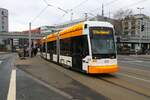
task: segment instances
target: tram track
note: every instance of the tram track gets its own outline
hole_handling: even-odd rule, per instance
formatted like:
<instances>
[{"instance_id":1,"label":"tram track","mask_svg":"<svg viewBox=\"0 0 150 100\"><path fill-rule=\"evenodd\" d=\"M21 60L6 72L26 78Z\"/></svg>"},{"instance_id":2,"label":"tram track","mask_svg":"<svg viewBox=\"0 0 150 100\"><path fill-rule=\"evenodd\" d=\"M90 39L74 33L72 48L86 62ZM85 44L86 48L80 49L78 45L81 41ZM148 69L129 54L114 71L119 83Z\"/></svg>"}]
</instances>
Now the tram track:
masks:
<instances>
[{"instance_id":1,"label":"tram track","mask_svg":"<svg viewBox=\"0 0 150 100\"><path fill-rule=\"evenodd\" d=\"M137 70L137 73L135 70L135 72L127 70L128 69L124 69L121 71L120 72L124 74L133 75L133 77L138 77L142 79L143 80L149 80L150 82L149 78L150 80L150 76L147 72L146 74L142 72L140 74Z\"/></svg>"},{"instance_id":2,"label":"tram track","mask_svg":"<svg viewBox=\"0 0 150 100\"><path fill-rule=\"evenodd\" d=\"M150 96L150 93L148 89L143 88L139 87L133 83L131 83L127 81L122 78L119 78L120 75L116 73L115 75L111 74L107 74L93 75L86 75L82 73L73 71L71 69L71 71L65 68L61 67L55 67L55 69L60 70L58 71L62 72L73 79L78 81L84 85L94 90L99 93L100 93L113 100L120 100L123 96L123 99L121 100L126 100L128 99L131 100L135 99L136 97L136 100L149 100ZM114 93L111 91L115 91ZM120 92L118 91L122 91L122 93ZM128 98L126 99L126 96Z\"/></svg>"},{"instance_id":3,"label":"tram track","mask_svg":"<svg viewBox=\"0 0 150 100\"><path fill-rule=\"evenodd\" d=\"M150 99L150 94L149 89L144 88L140 87L138 87L138 85L133 82L133 83L128 80L132 80L136 82L140 82L137 80L133 80L132 78L120 76L119 73L123 73L121 72L113 74L106 74L92 75L88 75L78 72L72 70L68 70L68 69L61 66L57 65L53 63L51 63L42 59L43 63L47 64L49 66L57 70L61 73L68 76L74 80L78 81L79 82L85 86L86 86L91 89L105 96L110 99L115 100L148 100ZM145 82L139 81L143 84L145 84ZM32 71L30 69L26 71ZM42 58L37 58L40 59ZM27 68L26 66L25 68Z\"/></svg>"},{"instance_id":4,"label":"tram track","mask_svg":"<svg viewBox=\"0 0 150 100\"><path fill-rule=\"evenodd\" d=\"M105 82L112 84L119 87L127 90L133 92L137 94L145 97L150 98L150 94L149 90L144 89L132 84L130 84L130 83L115 76L110 74L103 74L105 75L97 76L95 77L97 78L104 81Z\"/></svg>"}]
</instances>

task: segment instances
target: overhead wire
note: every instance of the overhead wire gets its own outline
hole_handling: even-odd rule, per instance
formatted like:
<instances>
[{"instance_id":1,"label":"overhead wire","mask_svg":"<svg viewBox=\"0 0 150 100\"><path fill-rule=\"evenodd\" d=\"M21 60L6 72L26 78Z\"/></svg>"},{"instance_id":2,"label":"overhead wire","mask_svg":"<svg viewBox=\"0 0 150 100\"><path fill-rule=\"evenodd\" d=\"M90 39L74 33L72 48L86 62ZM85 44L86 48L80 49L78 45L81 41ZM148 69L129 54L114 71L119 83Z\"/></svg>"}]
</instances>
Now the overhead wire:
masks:
<instances>
[{"instance_id":1,"label":"overhead wire","mask_svg":"<svg viewBox=\"0 0 150 100\"><path fill-rule=\"evenodd\" d=\"M126 6L123 7L128 7L137 5L146 1L148 0L140 0L132 4L130 4Z\"/></svg>"},{"instance_id":2,"label":"overhead wire","mask_svg":"<svg viewBox=\"0 0 150 100\"><path fill-rule=\"evenodd\" d=\"M64 9L60 7L58 7L48 3L46 0L42 0L47 6L42 9L38 15L33 18L30 22L32 22L33 23L45 10L50 6L58 9L66 13L62 15L64 16L61 17L64 17L67 13L68 15L69 11L74 11L72 9L74 9L80 7L83 3L88 1L89 0L85 0L80 3L71 9L67 11L67 10Z\"/></svg>"},{"instance_id":3,"label":"overhead wire","mask_svg":"<svg viewBox=\"0 0 150 100\"><path fill-rule=\"evenodd\" d=\"M68 10L65 10L59 7L54 6L50 4L45 0L43 0L45 3L46 4L49 6L54 7L66 13L62 15L64 16L61 17L64 17L67 13L68 15L70 11L71 12L84 4L86 4L84 3L90 0L84 0L79 3L79 4ZM139 1L138 1L132 4L130 4L124 7L128 7L136 5L140 3L142 3L148 0L141 0ZM112 4L116 2L117 1L119 0L112 0L106 3L104 3L104 6L107 6ZM93 12L94 11L98 10L100 8L97 8L93 10L89 10L91 11L87 13L91 14L90 13L92 14L90 15L94 15ZM106 12L105 14L107 14ZM98 1L97 0L97 2L98 2ZM120 9L121 9L121 8L120 7ZM110 13L110 12L109 11L109 13Z\"/></svg>"},{"instance_id":4,"label":"overhead wire","mask_svg":"<svg viewBox=\"0 0 150 100\"><path fill-rule=\"evenodd\" d=\"M42 12L43 14L44 12L48 7L48 5L42 9L38 15L33 18L30 22L34 22L40 15L41 17Z\"/></svg>"},{"instance_id":5,"label":"overhead wire","mask_svg":"<svg viewBox=\"0 0 150 100\"><path fill-rule=\"evenodd\" d=\"M109 2L103 4L106 6L110 5L116 2L117 1L119 0L112 0Z\"/></svg>"},{"instance_id":6,"label":"overhead wire","mask_svg":"<svg viewBox=\"0 0 150 100\"><path fill-rule=\"evenodd\" d=\"M47 5L48 5L48 2L45 0L42 1Z\"/></svg>"},{"instance_id":7,"label":"overhead wire","mask_svg":"<svg viewBox=\"0 0 150 100\"><path fill-rule=\"evenodd\" d=\"M138 1L133 3L120 8L117 9L121 9L133 6L137 5L141 3L143 3L148 0L140 0ZM105 5L106 7L106 4L110 4L109 5L113 3L116 3L114 2L119 0L113 0L107 3L106 2ZM100 8L95 8L97 9L92 10L92 12L96 11ZM106 13L104 14L109 14L110 12Z\"/></svg>"},{"instance_id":8,"label":"overhead wire","mask_svg":"<svg viewBox=\"0 0 150 100\"><path fill-rule=\"evenodd\" d=\"M49 3L45 0L41 0L48 6L50 6L58 9L66 13L68 13L67 10L64 9L60 7L55 6Z\"/></svg>"},{"instance_id":9,"label":"overhead wire","mask_svg":"<svg viewBox=\"0 0 150 100\"><path fill-rule=\"evenodd\" d=\"M140 0L138 1L133 3L125 6L123 7L118 8L118 10L121 9L132 7L141 3L143 3L147 1L148 0Z\"/></svg>"},{"instance_id":10,"label":"overhead wire","mask_svg":"<svg viewBox=\"0 0 150 100\"><path fill-rule=\"evenodd\" d=\"M84 4L86 4L84 3L90 0L84 0L82 1L77 5L70 9L74 9L73 10L79 7Z\"/></svg>"},{"instance_id":11,"label":"overhead wire","mask_svg":"<svg viewBox=\"0 0 150 100\"><path fill-rule=\"evenodd\" d=\"M46 0L43 0L44 3L49 6L54 7L66 13L61 16L63 17L67 14L69 14L69 12L72 12L76 9L84 4L88 1L90 0L84 0L82 1L78 4L70 9L66 10L60 7L58 7L48 3Z\"/></svg>"},{"instance_id":12,"label":"overhead wire","mask_svg":"<svg viewBox=\"0 0 150 100\"><path fill-rule=\"evenodd\" d=\"M82 1L78 4L70 9L68 9L68 13L71 12L72 12L79 7L84 4L86 4L84 3L88 1L89 0L84 0Z\"/></svg>"},{"instance_id":13,"label":"overhead wire","mask_svg":"<svg viewBox=\"0 0 150 100\"><path fill-rule=\"evenodd\" d=\"M110 5L116 2L117 1L119 0L111 0L111 1L103 4L104 3L102 3L105 7L106 6ZM92 12L97 10L100 9L99 7L93 10L91 10Z\"/></svg>"},{"instance_id":14,"label":"overhead wire","mask_svg":"<svg viewBox=\"0 0 150 100\"><path fill-rule=\"evenodd\" d=\"M65 15L70 13L73 12L73 14L77 14L74 12L73 11L84 4L86 4L84 3L88 1L89 0L84 0L80 2L80 3L73 7L65 11L68 13L63 14L62 17L66 16Z\"/></svg>"}]
</instances>

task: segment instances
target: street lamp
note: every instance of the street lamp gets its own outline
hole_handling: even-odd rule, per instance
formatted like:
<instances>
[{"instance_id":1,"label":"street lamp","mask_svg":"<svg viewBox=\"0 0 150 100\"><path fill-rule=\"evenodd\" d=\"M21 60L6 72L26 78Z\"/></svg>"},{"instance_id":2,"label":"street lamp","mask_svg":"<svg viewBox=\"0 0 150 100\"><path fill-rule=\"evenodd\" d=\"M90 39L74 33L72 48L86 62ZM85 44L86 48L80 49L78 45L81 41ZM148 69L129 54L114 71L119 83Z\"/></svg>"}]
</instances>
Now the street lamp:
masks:
<instances>
[{"instance_id":1,"label":"street lamp","mask_svg":"<svg viewBox=\"0 0 150 100\"><path fill-rule=\"evenodd\" d=\"M29 23L29 57L31 57L31 47L32 43L31 38L31 22L35 21L47 8L48 7L50 6L58 9L64 12L65 13L69 13L67 11L59 7L57 7L53 5L49 4L44 0L44 2L48 5L43 9L42 9L40 13L30 22ZM46 35L46 40L47 41L47 36ZM47 43L48 42L46 42L46 45L47 47ZM47 50L46 51L47 53Z\"/></svg>"},{"instance_id":2,"label":"street lamp","mask_svg":"<svg viewBox=\"0 0 150 100\"><path fill-rule=\"evenodd\" d=\"M31 57L31 22L29 22L29 57Z\"/></svg>"}]
</instances>

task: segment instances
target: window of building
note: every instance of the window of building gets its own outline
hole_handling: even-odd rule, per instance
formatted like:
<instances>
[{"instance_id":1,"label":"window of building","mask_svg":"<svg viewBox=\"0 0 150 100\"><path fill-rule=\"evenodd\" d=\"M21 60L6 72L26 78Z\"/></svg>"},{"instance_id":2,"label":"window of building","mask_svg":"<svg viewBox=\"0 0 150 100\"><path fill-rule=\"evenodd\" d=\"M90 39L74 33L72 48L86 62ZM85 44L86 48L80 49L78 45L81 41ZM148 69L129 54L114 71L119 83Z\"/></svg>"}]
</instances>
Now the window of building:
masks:
<instances>
[{"instance_id":1,"label":"window of building","mask_svg":"<svg viewBox=\"0 0 150 100\"><path fill-rule=\"evenodd\" d=\"M4 21L2 21L3 26L4 25Z\"/></svg>"},{"instance_id":2,"label":"window of building","mask_svg":"<svg viewBox=\"0 0 150 100\"><path fill-rule=\"evenodd\" d=\"M4 11L2 11L1 14L4 15Z\"/></svg>"},{"instance_id":3,"label":"window of building","mask_svg":"<svg viewBox=\"0 0 150 100\"><path fill-rule=\"evenodd\" d=\"M4 26L2 26L2 31L4 28Z\"/></svg>"},{"instance_id":4,"label":"window of building","mask_svg":"<svg viewBox=\"0 0 150 100\"><path fill-rule=\"evenodd\" d=\"M0 18L3 20L4 20L4 17Z\"/></svg>"}]
</instances>

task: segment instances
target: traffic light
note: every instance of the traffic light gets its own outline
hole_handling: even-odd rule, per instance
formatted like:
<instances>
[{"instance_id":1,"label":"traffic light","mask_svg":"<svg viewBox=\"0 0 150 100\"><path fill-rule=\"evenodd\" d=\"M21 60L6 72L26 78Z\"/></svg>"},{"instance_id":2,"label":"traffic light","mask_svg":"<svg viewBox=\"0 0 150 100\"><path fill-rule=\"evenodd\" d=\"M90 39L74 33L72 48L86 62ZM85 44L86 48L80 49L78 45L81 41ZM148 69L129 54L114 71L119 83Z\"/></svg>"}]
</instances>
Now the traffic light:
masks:
<instances>
[{"instance_id":1,"label":"traffic light","mask_svg":"<svg viewBox=\"0 0 150 100\"><path fill-rule=\"evenodd\" d=\"M143 33L145 26L144 25L141 25L141 30Z\"/></svg>"}]
</instances>

